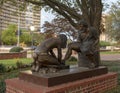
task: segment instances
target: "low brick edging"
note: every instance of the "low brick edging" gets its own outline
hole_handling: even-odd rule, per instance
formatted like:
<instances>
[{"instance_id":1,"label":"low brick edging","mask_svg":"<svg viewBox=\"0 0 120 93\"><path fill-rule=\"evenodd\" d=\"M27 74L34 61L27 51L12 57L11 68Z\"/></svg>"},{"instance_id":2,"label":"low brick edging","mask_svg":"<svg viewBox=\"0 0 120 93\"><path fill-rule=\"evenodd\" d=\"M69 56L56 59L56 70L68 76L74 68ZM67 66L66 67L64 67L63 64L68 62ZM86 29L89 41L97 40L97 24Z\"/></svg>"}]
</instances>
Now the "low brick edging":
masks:
<instances>
[{"instance_id":1,"label":"low brick edging","mask_svg":"<svg viewBox=\"0 0 120 93\"><path fill-rule=\"evenodd\" d=\"M38 85L21 80L17 79L19 78L11 79L6 80L6 93L101 93L105 91L113 88L117 86L117 73L109 73L107 74L106 74L94 77L81 80L78 80L76 81L63 84L51 87L46 87Z\"/></svg>"},{"instance_id":2,"label":"low brick edging","mask_svg":"<svg viewBox=\"0 0 120 93\"><path fill-rule=\"evenodd\" d=\"M4 59L8 59L21 58L27 58L27 51L22 51L24 52L14 53L0 53L0 60Z\"/></svg>"}]
</instances>

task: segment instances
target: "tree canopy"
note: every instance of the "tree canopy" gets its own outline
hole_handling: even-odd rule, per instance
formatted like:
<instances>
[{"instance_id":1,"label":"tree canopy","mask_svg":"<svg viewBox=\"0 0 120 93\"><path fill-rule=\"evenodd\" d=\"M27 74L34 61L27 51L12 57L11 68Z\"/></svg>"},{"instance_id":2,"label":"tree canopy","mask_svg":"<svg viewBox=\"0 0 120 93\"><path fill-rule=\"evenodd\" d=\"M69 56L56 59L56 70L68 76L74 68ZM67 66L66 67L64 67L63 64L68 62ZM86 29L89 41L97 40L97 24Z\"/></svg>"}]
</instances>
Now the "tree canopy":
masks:
<instances>
[{"instance_id":1,"label":"tree canopy","mask_svg":"<svg viewBox=\"0 0 120 93\"><path fill-rule=\"evenodd\" d=\"M115 2L117 3L112 3L109 13L109 15L107 15L106 25L106 29L107 31L106 32L109 36L110 38L118 42L120 42L120 1Z\"/></svg>"},{"instance_id":2,"label":"tree canopy","mask_svg":"<svg viewBox=\"0 0 120 93\"><path fill-rule=\"evenodd\" d=\"M16 44L17 40L15 33L16 29L17 31L17 26L13 24L9 25L7 29L2 32L2 36L1 39L2 37L2 42L5 44L9 45L13 45Z\"/></svg>"}]
</instances>

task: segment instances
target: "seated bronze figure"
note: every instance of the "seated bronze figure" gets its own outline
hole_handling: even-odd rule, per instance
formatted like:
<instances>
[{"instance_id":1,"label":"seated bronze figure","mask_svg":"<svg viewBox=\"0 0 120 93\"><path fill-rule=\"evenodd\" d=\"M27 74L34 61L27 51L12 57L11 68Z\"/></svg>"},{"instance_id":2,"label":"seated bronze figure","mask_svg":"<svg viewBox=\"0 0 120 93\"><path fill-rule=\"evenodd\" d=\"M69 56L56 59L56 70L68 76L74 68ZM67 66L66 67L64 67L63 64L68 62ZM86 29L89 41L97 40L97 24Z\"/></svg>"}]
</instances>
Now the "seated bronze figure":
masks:
<instances>
[{"instance_id":1,"label":"seated bronze figure","mask_svg":"<svg viewBox=\"0 0 120 93\"><path fill-rule=\"evenodd\" d=\"M44 66L54 65L57 66L62 65L62 60L61 62L62 58L62 48L66 48L67 40L67 39L66 35L62 34L61 34L56 37L51 38L47 39L39 45L37 47L34 52L33 57L34 61L32 65L32 71L36 71L35 72L39 71L40 68ZM57 50L57 57L53 51L54 48L58 49Z\"/></svg>"},{"instance_id":2,"label":"seated bronze figure","mask_svg":"<svg viewBox=\"0 0 120 93\"><path fill-rule=\"evenodd\" d=\"M78 33L78 38L76 42L69 43L68 45L68 49L64 58L63 61L64 62L71 56L72 52L72 50L76 51L79 55L78 60L79 58L82 62L83 63L82 66L85 67L91 68L98 67L98 64L95 58L96 58L96 54L98 53L98 46L99 36L95 28L93 27L88 27L87 23L86 22L82 20L81 22L80 20L80 26L79 24L80 29ZM79 66L79 63L78 64ZM80 65L81 67L81 64Z\"/></svg>"}]
</instances>

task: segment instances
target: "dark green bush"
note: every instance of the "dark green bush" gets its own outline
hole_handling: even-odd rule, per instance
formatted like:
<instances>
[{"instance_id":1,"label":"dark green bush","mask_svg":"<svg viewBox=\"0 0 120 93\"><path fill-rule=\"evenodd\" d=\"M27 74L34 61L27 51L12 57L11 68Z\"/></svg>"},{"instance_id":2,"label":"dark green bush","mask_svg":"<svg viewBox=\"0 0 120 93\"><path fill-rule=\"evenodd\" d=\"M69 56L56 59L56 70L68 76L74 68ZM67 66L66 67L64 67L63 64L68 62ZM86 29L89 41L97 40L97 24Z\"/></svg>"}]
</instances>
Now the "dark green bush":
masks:
<instances>
[{"instance_id":1,"label":"dark green bush","mask_svg":"<svg viewBox=\"0 0 120 93\"><path fill-rule=\"evenodd\" d=\"M0 31L2 32L1 35L2 33L1 38L4 45L15 45L17 41L17 36L16 38L15 32L17 28L17 25L13 24L9 24L11 25L8 25L6 29L4 31Z\"/></svg>"},{"instance_id":2,"label":"dark green bush","mask_svg":"<svg viewBox=\"0 0 120 93\"><path fill-rule=\"evenodd\" d=\"M70 61L78 61L76 60L78 59L73 56L72 56L67 60Z\"/></svg>"},{"instance_id":3,"label":"dark green bush","mask_svg":"<svg viewBox=\"0 0 120 93\"><path fill-rule=\"evenodd\" d=\"M6 68L6 72L10 72L17 69L17 67L13 66L9 66L7 67Z\"/></svg>"},{"instance_id":4,"label":"dark green bush","mask_svg":"<svg viewBox=\"0 0 120 93\"><path fill-rule=\"evenodd\" d=\"M22 68L24 64L20 61L19 62L18 60L16 64L17 68Z\"/></svg>"},{"instance_id":5,"label":"dark green bush","mask_svg":"<svg viewBox=\"0 0 120 93\"><path fill-rule=\"evenodd\" d=\"M100 41L100 47L110 46L111 45L110 42L102 41Z\"/></svg>"},{"instance_id":6,"label":"dark green bush","mask_svg":"<svg viewBox=\"0 0 120 93\"><path fill-rule=\"evenodd\" d=\"M4 73L6 70L6 69L5 65L1 64L0 65L0 73Z\"/></svg>"},{"instance_id":7,"label":"dark green bush","mask_svg":"<svg viewBox=\"0 0 120 93\"><path fill-rule=\"evenodd\" d=\"M22 47L15 47L11 48L9 52L20 52L24 50Z\"/></svg>"},{"instance_id":8,"label":"dark green bush","mask_svg":"<svg viewBox=\"0 0 120 93\"><path fill-rule=\"evenodd\" d=\"M5 82L0 80L0 93L5 93L6 89L6 87Z\"/></svg>"}]
</instances>

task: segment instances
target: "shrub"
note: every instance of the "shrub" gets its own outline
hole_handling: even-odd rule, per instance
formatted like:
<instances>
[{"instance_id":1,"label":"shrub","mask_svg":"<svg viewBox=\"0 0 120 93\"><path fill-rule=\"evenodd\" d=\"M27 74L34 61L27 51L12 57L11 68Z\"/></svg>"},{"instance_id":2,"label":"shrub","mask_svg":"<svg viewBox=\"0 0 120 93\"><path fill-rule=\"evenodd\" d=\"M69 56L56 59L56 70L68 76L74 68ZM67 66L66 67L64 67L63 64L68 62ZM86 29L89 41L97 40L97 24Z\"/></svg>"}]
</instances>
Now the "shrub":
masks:
<instances>
[{"instance_id":1,"label":"shrub","mask_svg":"<svg viewBox=\"0 0 120 93\"><path fill-rule=\"evenodd\" d=\"M17 69L17 67L13 66L9 66L7 67L6 68L6 72L10 72Z\"/></svg>"},{"instance_id":2,"label":"shrub","mask_svg":"<svg viewBox=\"0 0 120 93\"><path fill-rule=\"evenodd\" d=\"M0 80L0 93L5 93L6 89L6 85L4 81Z\"/></svg>"},{"instance_id":3,"label":"shrub","mask_svg":"<svg viewBox=\"0 0 120 93\"><path fill-rule=\"evenodd\" d=\"M12 24L8 25L8 27L3 31L1 31L2 33L1 37L3 44L8 45L15 45L17 42L17 38L15 34L15 32L17 28L18 27L14 24Z\"/></svg>"},{"instance_id":4,"label":"shrub","mask_svg":"<svg viewBox=\"0 0 120 93\"><path fill-rule=\"evenodd\" d=\"M21 47L14 47L12 48L11 48L9 52L19 52L23 51L23 48Z\"/></svg>"},{"instance_id":5,"label":"shrub","mask_svg":"<svg viewBox=\"0 0 120 93\"><path fill-rule=\"evenodd\" d=\"M20 61L19 62L18 60L16 64L17 68L22 68L24 64Z\"/></svg>"},{"instance_id":6,"label":"shrub","mask_svg":"<svg viewBox=\"0 0 120 93\"><path fill-rule=\"evenodd\" d=\"M78 59L73 56L72 56L67 60L70 61L78 61L76 60Z\"/></svg>"},{"instance_id":7,"label":"shrub","mask_svg":"<svg viewBox=\"0 0 120 93\"><path fill-rule=\"evenodd\" d=\"M102 41L100 41L100 47L110 46L111 45L110 42Z\"/></svg>"},{"instance_id":8,"label":"shrub","mask_svg":"<svg viewBox=\"0 0 120 93\"><path fill-rule=\"evenodd\" d=\"M5 65L1 64L0 65L0 73L4 73L6 70L6 69Z\"/></svg>"}]
</instances>

